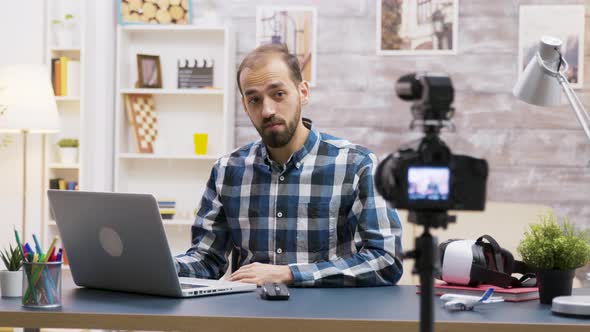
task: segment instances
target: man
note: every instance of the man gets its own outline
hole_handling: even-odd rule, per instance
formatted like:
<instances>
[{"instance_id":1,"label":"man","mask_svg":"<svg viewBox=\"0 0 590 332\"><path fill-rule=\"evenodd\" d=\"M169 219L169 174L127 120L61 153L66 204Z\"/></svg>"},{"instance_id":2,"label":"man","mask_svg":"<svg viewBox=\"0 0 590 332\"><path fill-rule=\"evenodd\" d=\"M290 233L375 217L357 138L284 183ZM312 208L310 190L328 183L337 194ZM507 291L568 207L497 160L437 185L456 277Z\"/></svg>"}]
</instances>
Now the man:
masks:
<instances>
[{"instance_id":1,"label":"man","mask_svg":"<svg viewBox=\"0 0 590 332\"><path fill-rule=\"evenodd\" d=\"M301 106L307 104L310 93L308 82L302 80L298 60L282 45L265 45L259 47L246 56L238 70L237 79L244 109L262 139L247 145L218 160L213 168L192 229L192 247L183 255L176 257L179 276L210 278L221 278L227 267L227 254L235 247L234 253L239 255L239 269L231 274L229 280L250 283L282 282L296 286L371 286L395 284L402 275L401 252L401 225L395 211L387 208L383 199L376 194L373 181L377 158L366 149L341 139L321 133L306 119L301 117Z\"/></svg>"}]
</instances>

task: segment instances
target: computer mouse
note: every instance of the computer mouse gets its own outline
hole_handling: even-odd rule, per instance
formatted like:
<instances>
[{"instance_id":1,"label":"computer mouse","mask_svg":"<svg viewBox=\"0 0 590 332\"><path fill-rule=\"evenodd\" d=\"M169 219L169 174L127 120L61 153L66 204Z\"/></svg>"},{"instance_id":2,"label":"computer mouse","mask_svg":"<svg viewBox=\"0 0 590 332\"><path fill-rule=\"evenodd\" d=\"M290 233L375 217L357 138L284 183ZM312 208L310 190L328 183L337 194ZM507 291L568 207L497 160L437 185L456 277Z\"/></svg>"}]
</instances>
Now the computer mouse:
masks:
<instances>
[{"instance_id":1,"label":"computer mouse","mask_svg":"<svg viewBox=\"0 0 590 332\"><path fill-rule=\"evenodd\" d=\"M289 300L290 294L288 288L285 284L281 283L266 283L261 286L261 298L267 300Z\"/></svg>"}]
</instances>

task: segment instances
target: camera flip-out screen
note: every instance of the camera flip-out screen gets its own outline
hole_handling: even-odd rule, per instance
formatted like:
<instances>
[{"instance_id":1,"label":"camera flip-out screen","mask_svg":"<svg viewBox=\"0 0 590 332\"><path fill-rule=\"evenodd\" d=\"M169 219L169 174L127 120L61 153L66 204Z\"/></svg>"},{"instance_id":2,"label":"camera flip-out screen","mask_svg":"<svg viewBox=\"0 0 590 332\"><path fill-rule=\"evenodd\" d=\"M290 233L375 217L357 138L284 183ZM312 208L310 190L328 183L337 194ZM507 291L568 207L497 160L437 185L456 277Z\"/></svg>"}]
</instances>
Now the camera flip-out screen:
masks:
<instances>
[{"instance_id":1,"label":"camera flip-out screen","mask_svg":"<svg viewBox=\"0 0 590 332\"><path fill-rule=\"evenodd\" d=\"M426 167L419 167L411 166L408 170L408 200L444 201L448 200L449 192L449 187L450 171L448 167L434 167L430 166Z\"/></svg>"}]
</instances>

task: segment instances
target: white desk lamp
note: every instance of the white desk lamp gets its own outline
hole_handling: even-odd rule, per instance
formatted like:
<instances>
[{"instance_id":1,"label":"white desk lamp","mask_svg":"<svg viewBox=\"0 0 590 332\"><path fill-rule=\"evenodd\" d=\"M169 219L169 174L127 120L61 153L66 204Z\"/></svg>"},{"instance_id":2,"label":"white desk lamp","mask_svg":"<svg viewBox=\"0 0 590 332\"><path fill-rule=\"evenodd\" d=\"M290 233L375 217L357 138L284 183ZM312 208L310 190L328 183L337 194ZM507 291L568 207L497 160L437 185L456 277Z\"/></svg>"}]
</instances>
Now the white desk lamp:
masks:
<instances>
[{"instance_id":1,"label":"white desk lamp","mask_svg":"<svg viewBox=\"0 0 590 332\"><path fill-rule=\"evenodd\" d=\"M540 41L538 51L528 64L518 80L513 90L513 94L522 101L539 106L557 106L561 104L561 90L563 90L574 112L588 139L590 140L590 116L574 92L563 73L568 70L568 65L566 61L559 51L562 43L558 38L543 36Z\"/></svg>"},{"instance_id":2,"label":"white desk lamp","mask_svg":"<svg viewBox=\"0 0 590 332\"><path fill-rule=\"evenodd\" d=\"M572 89L564 74L568 68L568 64L559 51L562 43L558 38L543 36L540 41L538 51L528 64L512 91L514 95L525 102L539 106L556 106L561 104L561 90L563 90L576 116L586 135L590 141L590 116ZM557 313L590 316L590 296L560 296L553 299L552 311Z\"/></svg>"},{"instance_id":3,"label":"white desk lamp","mask_svg":"<svg viewBox=\"0 0 590 332\"><path fill-rule=\"evenodd\" d=\"M23 155L22 202L22 224L21 239L26 239L26 198L27 134L32 133L54 133L59 131L59 117L49 74L44 65L22 65L0 65L0 132L11 133L22 133L23 137L22 151Z\"/></svg>"}]
</instances>

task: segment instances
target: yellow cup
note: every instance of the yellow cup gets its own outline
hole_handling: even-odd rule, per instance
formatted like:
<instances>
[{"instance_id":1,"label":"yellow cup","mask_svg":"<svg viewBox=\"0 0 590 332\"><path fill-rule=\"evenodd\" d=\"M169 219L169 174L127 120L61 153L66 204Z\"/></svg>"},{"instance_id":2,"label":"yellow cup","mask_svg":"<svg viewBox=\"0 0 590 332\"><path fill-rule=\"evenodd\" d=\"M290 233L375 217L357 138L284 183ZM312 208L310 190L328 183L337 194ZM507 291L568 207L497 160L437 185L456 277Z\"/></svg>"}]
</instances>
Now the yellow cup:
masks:
<instances>
[{"instance_id":1,"label":"yellow cup","mask_svg":"<svg viewBox=\"0 0 590 332\"><path fill-rule=\"evenodd\" d=\"M193 136L194 140L195 152L196 155L203 155L207 154L207 150L208 134L199 133L195 133Z\"/></svg>"}]
</instances>

